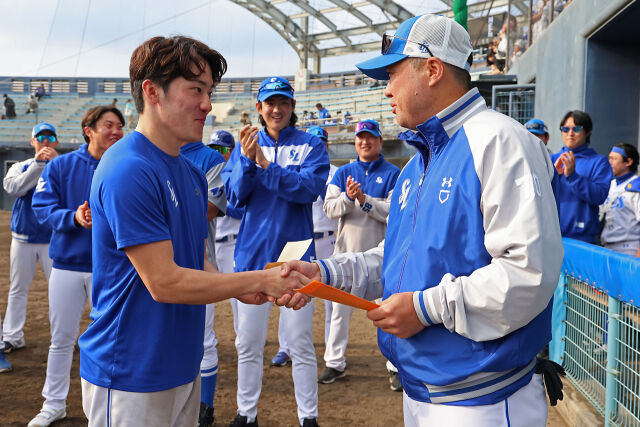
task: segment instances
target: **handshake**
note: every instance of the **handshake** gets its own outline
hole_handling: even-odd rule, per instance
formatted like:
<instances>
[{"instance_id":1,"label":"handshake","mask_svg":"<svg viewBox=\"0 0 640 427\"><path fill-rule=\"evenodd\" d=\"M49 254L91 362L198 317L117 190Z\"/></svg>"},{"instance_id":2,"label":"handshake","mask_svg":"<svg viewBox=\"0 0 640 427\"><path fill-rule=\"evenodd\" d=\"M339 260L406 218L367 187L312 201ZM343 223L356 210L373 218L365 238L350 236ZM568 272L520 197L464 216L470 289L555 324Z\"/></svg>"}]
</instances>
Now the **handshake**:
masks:
<instances>
[{"instance_id":1,"label":"handshake","mask_svg":"<svg viewBox=\"0 0 640 427\"><path fill-rule=\"evenodd\" d=\"M271 302L277 305L298 310L305 306L312 298L309 296L296 291L313 281L322 279L317 264L301 261L289 261L277 267L267 269L262 272L264 276L260 284L261 290L257 293L247 294L238 298L241 302L253 304L261 304L267 302Z\"/></svg>"}]
</instances>

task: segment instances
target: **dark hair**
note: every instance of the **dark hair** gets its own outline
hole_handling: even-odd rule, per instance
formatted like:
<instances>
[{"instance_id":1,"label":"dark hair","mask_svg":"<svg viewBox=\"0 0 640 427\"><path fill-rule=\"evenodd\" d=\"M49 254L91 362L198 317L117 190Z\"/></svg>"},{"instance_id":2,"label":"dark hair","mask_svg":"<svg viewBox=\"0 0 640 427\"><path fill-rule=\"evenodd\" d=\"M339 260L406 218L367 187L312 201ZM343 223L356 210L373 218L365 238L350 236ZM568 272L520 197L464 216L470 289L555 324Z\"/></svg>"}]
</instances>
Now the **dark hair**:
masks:
<instances>
[{"instance_id":1,"label":"dark hair","mask_svg":"<svg viewBox=\"0 0 640 427\"><path fill-rule=\"evenodd\" d=\"M290 119L289 126L295 126L297 122L298 118L295 112L293 111ZM258 115L258 120L260 124L264 127L266 127L266 123L261 114ZM258 105L262 106L262 101L257 103L259 104ZM274 95L277 96L283 96L281 95ZM291 98L286 98L289 99Z\"/></svg>"},{"instance_id":2,"label":"dark hair","mask_svg":"<svg viewBox=\"0 0 640 427\"><path fill-rule=\"evenodd\" d=\"M629 159L633 160L632 166L631 164L630 169L634 174L638 172L639 154L637 148L627 143L620 143L615 145L615 146L623 149L625 153L624 159L625 161Z\"/></svg>"},{"instance_id":3,"label":"dark hair","mask_svg":"<svg viewBox=\"0 0 640 427\"><path fill-rule=\"evenodd\" d=\"M314 106L317 108L321 108L323 107L321 103L318 103Z\"/></svg>"},{"instance_id":4,"label":"dark hair","mask_svg":"<svg viewBox=\"0 0 640 427\"><path fill-rule=\"evenodd\" d=\"M207 63L210 67L214 84L218 84L227 69L227 63L223 56L203 43L192 38L184 36L176 36L168 38L158 36L145 41L133 51L129 69L132 94L138 113L142 113L144 108L142 92L142 83L147 79L159 85L166 91L171 81L179 77L191 80L199 76L206 68ZM192 70L193 64L198 69L197 73Z\"/></svg>"},{"instance_id":5,"label":"dark hair","mask_svg":"<svg viewBox=\"0 0 640 427\"><path fill-rule=\"evenodd\" d=\"M590 143L590 134L592 130L593 126L592 120L590 116L586 112L579 110L573 110L566 113L563 118L560 126L564 126L564 125L568 118L573 118L575 125L582 126L586 134L586 143Z\"/></svg>"},{"instance_id":6,"label":"dark hair","mask_svg":"<svg viewBox=\"0 0 640 427\"><path fill-rule=\"evenodd\" d=\"M124 128L125 122L124 118L122 114L117 108L110 105L104 105L100 106L93 107L86 111L81 121L82 135L86 143L90 143L89 137L85 134L84 129L86 127L90 127L95 130L95 125L103 115L109 112L113 113L117 116L121 123Z\"/></svg>"}]
</instances>

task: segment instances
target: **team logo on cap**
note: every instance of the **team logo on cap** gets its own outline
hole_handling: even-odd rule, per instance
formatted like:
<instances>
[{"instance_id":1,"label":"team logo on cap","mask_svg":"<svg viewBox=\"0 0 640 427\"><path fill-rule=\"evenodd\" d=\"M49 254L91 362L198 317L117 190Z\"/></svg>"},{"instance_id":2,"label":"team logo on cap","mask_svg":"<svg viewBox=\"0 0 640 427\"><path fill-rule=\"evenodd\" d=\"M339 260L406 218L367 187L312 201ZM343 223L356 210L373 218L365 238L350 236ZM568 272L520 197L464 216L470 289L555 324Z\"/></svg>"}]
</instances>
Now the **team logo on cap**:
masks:
<instances>
[{"instance_id":1,"label":"team logo on cap","mask_svg":"<svg viewBox=\"0 0 640 427\"><path fill-rule=\"evenodd\" d=\"M276 82L277 80L277 78L275 77L273 77L269 80L272 82Z\"/></svg>"},{"instance_id":2,"label":"team logo on cap","mask_svg":"<svg viewBox=\"0 0 640 427\"><path fill-rule=\"evenodd\" d=\"M423 53L429 53L430 55L429 48L428 50L429 43L426 42L428 41L424 41L417 46L419 46L419 50Z\"/></svg>"}]
</instances>

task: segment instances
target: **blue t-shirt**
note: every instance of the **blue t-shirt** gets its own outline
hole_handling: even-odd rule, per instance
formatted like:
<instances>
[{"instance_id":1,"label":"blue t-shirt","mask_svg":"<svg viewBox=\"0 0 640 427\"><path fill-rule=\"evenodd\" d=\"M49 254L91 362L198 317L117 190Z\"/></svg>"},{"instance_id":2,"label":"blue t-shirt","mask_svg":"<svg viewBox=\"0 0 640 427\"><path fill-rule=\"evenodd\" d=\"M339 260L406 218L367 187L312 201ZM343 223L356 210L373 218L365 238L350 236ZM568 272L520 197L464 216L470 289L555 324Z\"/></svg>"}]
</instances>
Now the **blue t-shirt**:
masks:
<instances>
[{"instance_id":1,"label":"blue t-shirt","mask_svg":"<svg viewBox=\"0 0 640 427\"><path fill-rule=\"evenodd\" d=\"M184 268L203 269L204 245L206 237L207 186L203 174L182 156L172 157L163 152L140 133L132 132L109 149L103 157L93 179L90 202L93 224L93 281L91 323L80 339L80 375L89 382L102 387L135 392L153 392L173 388L193 381L198 374L203 352L205 306L161 303L154 301L123 249L132 246L171 239L176 264ZM170 343L181 343L177 347Z\"/></svg>"}]
</instances>

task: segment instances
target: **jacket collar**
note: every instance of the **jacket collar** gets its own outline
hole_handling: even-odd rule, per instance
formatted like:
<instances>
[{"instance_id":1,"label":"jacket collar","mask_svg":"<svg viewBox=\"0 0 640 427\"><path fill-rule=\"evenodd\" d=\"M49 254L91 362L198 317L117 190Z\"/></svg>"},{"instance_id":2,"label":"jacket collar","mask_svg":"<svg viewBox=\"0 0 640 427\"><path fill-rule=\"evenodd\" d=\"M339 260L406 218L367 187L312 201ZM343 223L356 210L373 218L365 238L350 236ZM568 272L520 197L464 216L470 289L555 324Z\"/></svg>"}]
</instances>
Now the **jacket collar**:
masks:
<instances>
[{"instance_id":1,"label":"jacket collar","mask_svg":"<svg viewBox=\"0 0 640 427\"><path fill-rule=\"evenodd\" d=\"M633 171L629 171L629 172L623 175L616 177L614 177L616 182L616 185L618 185L622 183L632 177L636 175L635 174Z\"/></svg>"},{"instance_id":2,"label":"jacket collar","mask_svg":"<svg viewBox=\"0 0 640 427\"><path fill-rule=\"evenodd\" d=\"M364 162L358 158L357 159L357 163L363 168L369 171L373 170L379 167L385 161L382 153L380 153L379 158L373 161L369 162Z\"/></svg>"},{"instance_id":3,"label":"jacket collar","mask_svg":"<svg viewBox=\"0 0 640 427\"><path fill-rule=\"evenodd\" d=\"M571 151L575 154L585 152L590 149L589 143L586 143L574 149L570 149L565 146L562 147L561 152L564 152Z\"/></svg>"},{"instance_id":4,"label":"jacket collar","mask_svg":"<svg viewBox=\"0 0 640 427\"><path fill-rule=\"evenodd\" d=\"M477 88L472 88L456 101L423 123L417 126L417 132L409 131L404 132L398 135L399 138L414 146L425 156L424 150L436 150L447 143L451 138L463 125L467 119L478 112L487 109L486 103L480 94Z\"/></svg>"},{"instance_id":5,"label":"jacket collar","mask_svg":"<svg viewBox=\"0 0 640 427\"><path fill-rule=\"evenodd\" d=\"M263 137L270 141L273 141L274 144L280 141L285 140L297 132L297 129L293 126L288 126L280 131L279 134L278 141L274 140L268 133L266 129L266 127L259 131L263 134Z\"/></svg>"}]
</instances>

